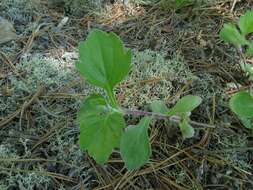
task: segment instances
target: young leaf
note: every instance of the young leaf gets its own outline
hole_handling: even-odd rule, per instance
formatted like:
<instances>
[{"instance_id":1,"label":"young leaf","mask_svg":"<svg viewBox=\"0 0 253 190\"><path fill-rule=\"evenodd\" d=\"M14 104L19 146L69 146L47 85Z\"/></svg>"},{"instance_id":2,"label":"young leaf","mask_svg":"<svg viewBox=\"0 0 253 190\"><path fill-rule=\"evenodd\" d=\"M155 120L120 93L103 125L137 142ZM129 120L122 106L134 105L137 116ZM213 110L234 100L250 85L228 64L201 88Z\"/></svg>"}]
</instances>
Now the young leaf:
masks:
<instances>
[{"instance_id":1,"label":"young leaf","mask_svg":"<svg viewBox=\"0 0 253 190\"><path fill-rule=\"evenodd\" d=\"M107 91L112 92L114 86L120 82L128 73L130 69L131 63L131 57L132 55L130 50L125 50L122 42L118 36L112 32L108 33L96 29L91 32L87 38L85 42L81 42L79 46L79 52L80 56L79 61L75 64L80 73L92 84L103 88Z\"/></svg>"},{"instance_id":2,"label":"young leaf","mask_svg":"<svg viewBox=\"0 0 253 190\"><path fill-rule=\"evenodd\" d=\"M163 101L155 100L157 101L152 102L150 106L151 106L151 110L154 112L160 113L164 114L168 112L169 110Z\"/></svg>"},{"instance_id":3,"label":"young leaf","mask_svg":"<svg viewBox=\"0 0 253 190\"><path fill-rule=\"evenodd\" d=\"M179 123L179 127L183 136L184 140L185 138L189 138L193 137L195 132L194 129L188 122L189 119L187 118L183 118L183 121Z\"/></svg>"},{"instance_id":4,"label":"young leaf","mask_svg":"<svg viewBox=\"0 0 253 190\"><path fill-rule=\"evenodd\" d=\"M253 99L249 92L243 91L241 92L237 92L239 93L234 94L230 100L229 105L233 112L237 114L240 118L248 118L248 119L253 117Z\"/></svg>"},{"instance_id":5,"label":"young leaf","mask_svg":"<svg viewBox=\"0 0 253 190\"><path fill-rule=\"evenodd\" d=\"M226 42L227 42L231 43L237 47L241 46L242 45L247 45L248 43L248 42L243 35L240 34L238 30L237 30L235 25L228 23L230 24L224 24L224 25L220 33L220 38Z\"/></svg>"},{"instance_id":6,"label":"young leaf","mask_svg":"<svg viewBox=\"0 0 253 190\"><path fill-rule=\"evenodd\" d=\"M122 158L124 161L127 168L127 169L131 170L139 168L147 162L150 156L151 152L151 147L149 142L148 129L151 119L147 117L145 117L140 121L138 125L134 126L128 126L122 136L120 146L120 150Z\"/></svg>"},{"instance_id":7,"label":"young leaf","mask_svg":"<svg viewBox=\"0 0 253 190\"><path fill-rule=\"evenodd\" d=\"M246 50L246 54L249 56L253 56L253 41L252 41L248 44L248 48Z\"/></svg>"},{"instance_id":8,"label":"young leaf","mask_svg":"<svg viewBox=\"0 0 253 190\"><path fill-rule=\"evenodd\" d=\"M247 11L244 15L240 17L239 22L239 27L241 31L242 35L244 35L244 36L250 33L253 33L253 11Z\"/></svg>"},{"instance_id":9,"label":"young leaf","mask_svg":"<svg viewBox=\"0 0 253 190\"><path fill-rule=\"evenodd\" d=\"M198 96L188 95L184 97L179 100L173 108L169 110L168 115L174 115L178 113L185 113L190 112L200 105L202 101L202 99Z\"/></svg>"},{"instance_id":10,"label":"young leaf","mask_svg":"<svg viewBox=\"0 0 253 190\"><path fill-rule=\"evenodd\" d=\"M121 135L125 124L123 116L118 112L114 111L108 107L105 99L100 95L92 95L88 98L87 98L82 106L78 115L78 119L80 126L80 136L79 141L81 149L87 150L90 155L100 164L104 164L108 159L110 155L115 147L119 147Z\"/></svg>"}]
</instances>

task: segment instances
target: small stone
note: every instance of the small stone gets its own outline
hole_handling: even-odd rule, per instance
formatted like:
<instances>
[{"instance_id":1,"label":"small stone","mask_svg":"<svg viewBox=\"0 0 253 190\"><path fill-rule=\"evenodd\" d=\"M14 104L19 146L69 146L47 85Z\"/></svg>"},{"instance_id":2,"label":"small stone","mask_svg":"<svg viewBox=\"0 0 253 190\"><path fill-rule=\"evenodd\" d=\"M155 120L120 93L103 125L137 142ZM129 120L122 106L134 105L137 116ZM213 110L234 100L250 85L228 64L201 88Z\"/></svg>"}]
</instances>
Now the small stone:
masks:
<instances>
[{"instance_id":1,"label":"small stone","mask_svg":"<svg viewBox=\"0 0 253 190\"><path fill-rule=\"evenodd\" d=\"M0 18L0 44L2 44L15 39L17 38L17 35L13 26L12 23L11 23L7 20L1 17Z\"/></svg>"}]
</instances>

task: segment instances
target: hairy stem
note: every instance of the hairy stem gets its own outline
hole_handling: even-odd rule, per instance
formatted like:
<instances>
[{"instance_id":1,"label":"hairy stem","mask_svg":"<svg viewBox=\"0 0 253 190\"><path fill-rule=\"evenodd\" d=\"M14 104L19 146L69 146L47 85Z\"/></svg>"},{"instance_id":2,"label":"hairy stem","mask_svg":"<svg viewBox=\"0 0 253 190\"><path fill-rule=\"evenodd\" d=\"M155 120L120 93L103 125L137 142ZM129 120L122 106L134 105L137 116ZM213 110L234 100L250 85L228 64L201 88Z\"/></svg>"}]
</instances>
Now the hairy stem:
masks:
<instances>
[{"instance_id":1,"label":"hairy stem","mask_svg":"<svg viewBox=\"0 0 253 190\"><path fill-rule=\"evenodd\" d=\"M161 120L168 120L172 122L179 123L181 122L181 118L178 116L169 116L164 114L158 113L150 112L139 110L133 110L127 109L123 109L123 110L126 115L143 116L150 116L156 119ZM210 128L215 128L215 126L213 125L201 123L193 121L189 121L190 124L201 127Z\"/></svg>"}]
</instances>

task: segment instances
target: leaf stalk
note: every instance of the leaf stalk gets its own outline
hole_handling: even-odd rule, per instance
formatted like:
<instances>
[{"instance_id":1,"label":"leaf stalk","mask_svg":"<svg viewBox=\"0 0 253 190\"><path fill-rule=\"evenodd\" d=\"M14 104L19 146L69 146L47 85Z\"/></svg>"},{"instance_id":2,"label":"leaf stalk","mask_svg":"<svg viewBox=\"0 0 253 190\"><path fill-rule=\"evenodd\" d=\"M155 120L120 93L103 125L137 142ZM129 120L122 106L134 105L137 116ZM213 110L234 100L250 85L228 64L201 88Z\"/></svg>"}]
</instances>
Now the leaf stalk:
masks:
<instances>
[{"instance_id":1,"label":"leaf stalk","mask_svg":"<svg viewBox=\"0 0 253 190\"><path fill-rule=\"evenodd\" d=\"M180 123L181 121L181 117L173 115L174 116L169 116L164 114L151 112L139 110L123 109L125 115L143 116L150 116L158 120L168 120L175 123ZM211 128L217 128L214 125L206 124L198 122L193 121L189 121L190 124L200 127Z\"/></svg>"}]
</instances>

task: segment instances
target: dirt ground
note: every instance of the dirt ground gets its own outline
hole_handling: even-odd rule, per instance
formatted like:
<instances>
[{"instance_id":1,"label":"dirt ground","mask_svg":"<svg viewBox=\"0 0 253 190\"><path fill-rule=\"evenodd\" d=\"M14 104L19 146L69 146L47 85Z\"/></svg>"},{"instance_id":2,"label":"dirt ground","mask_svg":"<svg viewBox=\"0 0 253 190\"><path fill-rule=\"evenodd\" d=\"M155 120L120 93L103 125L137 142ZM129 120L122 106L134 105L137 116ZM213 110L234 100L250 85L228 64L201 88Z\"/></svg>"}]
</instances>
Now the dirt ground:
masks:
<instances>
[{"instance_id":1,"label":"dirt ground","mask_svg":"<svg viewBox=\"0 0 253 190\"><path fill-rule=\"evenodd\" d=\"M236 1L232 0L198 0L193 4L176 10L171 1L136 1L131 3L92 1L40 0L0 0L0 16L12 24L15 30L15 39L0 44L0 190L35 190L120 189L195 189L199 190L204 189L253 189L253 133L244 128L238 119L228 108L229 97L240 88L248 88L249 82L240 69L240 56L237 49L219 39L219 32L225 22L236 22L240 15L253 7L253 1L249 0ZM131 48L134 54L132 72L117 89L117 97L123 107L147 110L152 101L162 99L169 105L173 105L182 96L189 94L197 95L203 97L203 104L192 113L191 120L215 127L194 126L196 133L193 138L184 140L176 125L167 121L153 122L150 131L150 139L152 143L152 155L148 163L137 171L127 171L120 157L119 152L115 151L106 165L102 166L97 164L84 152L79 149L78 141L79 129L76 119L76 115L85 96L100 90L91 86L79 75L74 66L75 62L78 58L78 43L83 40L94 27L107 31L113 31L121 37L127 47ZM128 124L135 124L141 117L126 117ZM253 58L246 61L253 64Z\"/></svg>"}]
</instances>

